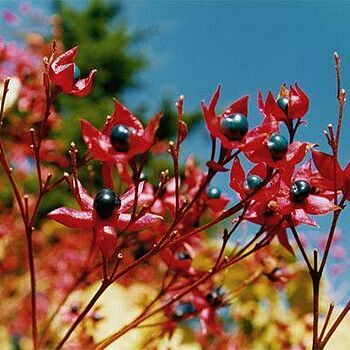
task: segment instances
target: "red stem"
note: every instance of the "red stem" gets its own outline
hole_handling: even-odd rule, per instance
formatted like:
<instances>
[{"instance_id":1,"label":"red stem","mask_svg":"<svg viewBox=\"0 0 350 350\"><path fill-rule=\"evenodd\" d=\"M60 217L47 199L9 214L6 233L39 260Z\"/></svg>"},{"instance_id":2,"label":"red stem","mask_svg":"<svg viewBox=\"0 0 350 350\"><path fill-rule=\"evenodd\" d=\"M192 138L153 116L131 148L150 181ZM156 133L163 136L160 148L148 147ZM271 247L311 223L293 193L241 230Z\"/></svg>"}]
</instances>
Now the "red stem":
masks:
<instances>
[{"instance_id":1,"label":"red stem","mask_svg":"<svg viewBox=\"0 0 350 350\"><path fill-rule=\"evenodd\" d=\"M83 311L82 311L74 322L64 336L57 346L56 345L55 350L61 349L64 344L71 334L80 323L85 317L95 304L96 302L106 289L107 289L110 284L110 282L106 283L102 283L97 291Z\"/></svg>"}]
</instances>

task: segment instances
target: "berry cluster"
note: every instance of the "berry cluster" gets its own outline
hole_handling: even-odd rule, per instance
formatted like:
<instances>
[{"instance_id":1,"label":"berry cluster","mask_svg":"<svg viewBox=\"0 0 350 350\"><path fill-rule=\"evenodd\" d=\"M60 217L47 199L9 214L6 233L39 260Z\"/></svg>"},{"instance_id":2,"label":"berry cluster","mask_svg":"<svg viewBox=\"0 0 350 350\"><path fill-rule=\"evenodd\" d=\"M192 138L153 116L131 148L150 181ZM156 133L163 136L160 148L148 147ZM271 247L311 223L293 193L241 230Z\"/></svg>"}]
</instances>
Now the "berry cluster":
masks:
<instances>
[{"instance_id":1,"label":"berry cluster","mask_svg":"<svg viewBox=\"0 0 350 350\"><path fill-rule=\"evenodd\" d=\"M32 201L27 194L23 195L7 159L4 144L0 142L0 161L13 190L25 229L31 278L31 316L24 316L20 327L11 326L11 334L24 337L31 322L34 348L73 346L103 349L156 314L161 314L161 321L157 323L158 336L147 339L149 344L169 336L192 320L199 320L201 327L191 327L198 342L207 348L215 335L217 348L238 348L249 339L227 331L227 323L220 313L231 304L233 289L238 293L263 276L266 282L282 289L293 277L293 268L287 266L283 254L295 254L289 235L293 235L317 290L333 237L339 215L349 197L350 185L350 165L343 170L338 161L338 137L330 128L328 137L332 155L316 150L314 143L294 141L308 111L309 99L298 85L287 87L283 84L276 98L270 91L265 101L260 91L258 95L258 109L262 117L258 126L248 124L248 96L241 97L220 113L216 111L220 96L220 85L208 105L203 101L201 107L211 142L211 150L205 171L198 167L193 156L189 156L183 168L180 163L181 148L188 136L184 113L184 97L177 100L177 131L175 139L167 144L172 166L161 172L157 181L147 177L152 157L159 155L157 132L162 116L161 112L150 118L147 126L118 100L114 99L114 110L100 130L82 118L80 131L87 150L82 156L73 141L66 157L51 154L47 135L59 118L51 104L63 93L85 98L92 91L95 69L83 78L75 61L78 49L74 48L57 55L55 45L45 61L44 92L32 99L32 112L40 108L45 116L23 138L32 145L23 158L31 158L31 172L37 176L37 199ZM86 336L89 327L94 329L104 316L95 305L108 287L112 289L116 281L126 286L136 283L151 284L159 290L156 296L128 326L99 340ZM333 223L326 246L324 264L312 266L297 230L302 225L318 226L313 216L333 213ZM37 292L33 242L33 232L39 208L44 197L62 185L66 183L79 208L74 208L70 200L51 208L45 224L41 226L35 254L46 259L37 259L41 273L52 277L47 287ZM64 305L71 293L84 283L94 284L103 279L97 291L85 308L81 304ZM250 275L237 289L224 283L224 271L243 263ZM248 222L252 233L245 244L232 245L231 236L242 234L241 226ZM232 191L226 195L212 180L220 173L228 173L228 182ZM28 90L40 89L21 76L22 82L19 101L28 100ZM0 266L8 274L18 271L19 261L4 259ZM324 346L328 339L317 336L318 310L314 310L314 345ZM49 305L55 298L46 291L51 288L59 290L63 296L52 314ZM68 329L62 333L52 330L53 321L59 314ZM37 82L38 69L34 62L30 64L31 81ZM76 230L70 234L59 225L50 228L54 221ZM52 249L49 257L44 256L46 241ZM3 104L6 99L9 81L4 83ZM276 256L275 241L283 252ZM50 161L59 167L46 169ZM292 345L283 339L285 349ZM81 169L87 165L88 177ZM6 227L12 222L4 217ZM76 339L70 340L73 332L77 334ZM10 251L10 245L6 245L5 251ZM85 325L79 333L79 324ZM61 167L66 169L62 177ZM65 276L58 282L59 275ZM50 147L55 151L55 143Z\"/></svg>"}]
</instances>

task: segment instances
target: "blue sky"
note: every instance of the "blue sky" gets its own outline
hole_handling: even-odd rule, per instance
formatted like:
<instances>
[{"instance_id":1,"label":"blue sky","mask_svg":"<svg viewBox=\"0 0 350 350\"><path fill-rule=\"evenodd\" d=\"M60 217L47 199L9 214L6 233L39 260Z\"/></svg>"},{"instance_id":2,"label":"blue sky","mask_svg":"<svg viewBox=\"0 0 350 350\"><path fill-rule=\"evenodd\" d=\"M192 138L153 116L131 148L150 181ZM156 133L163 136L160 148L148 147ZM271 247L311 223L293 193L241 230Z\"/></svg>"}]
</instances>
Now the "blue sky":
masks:
<instances>
[{"instance_id":1,"label":"blue sky","mask_svg":"<svg viewBox=\"0 0 350 350\"><path fill-rule=\"evenodd\" d=\"M223 92L219 105L223 108L238 97L248 93L251 97L249 117L250 125L255 125L261 118L256 109L256 95L259 88L265 93L271 88L276 94L282 82L291 84L297 81L310 97L311 105L307 116L308 126L301 129L299 137L319 144L327 151L323 133L328 123L336 123L337 108L333 54L336 50L341 56L343 67L343 87L350 90L350 2L330 1L145 1L129 0L124 3L124 20L132 30L149 30L151 34L147 41L136 48L146 54L151 60L151 68L140 75L142 85L141 89L128 92L125 99L131 109L147 101L151 114L157 111L161 97L165 95L171 96L175 100L181 94L185 94L186 106L189 110L197 109L202 98L207 101L218 84L222 84ZM185 146L187 153L192 152L203 158L209 153L207 136L204 125ZM350 160L350 138L349 117L346 108L341 141L341 159L344 165ZM350 223L343 218L341 225L344 232L343 238L350 247L350 239L347 234L350 228ZM6 7L17 8L21 1L0 1L0 10ZM31 1L45 12L49 11L49 1ZM1 33L7 33L2 20L0 24ZM84 1L75 1L76 6L80 6ZM217 183L225 186L219 179ZM326 230L327 225L320 230Z\"/></svg>"}]
</instances>

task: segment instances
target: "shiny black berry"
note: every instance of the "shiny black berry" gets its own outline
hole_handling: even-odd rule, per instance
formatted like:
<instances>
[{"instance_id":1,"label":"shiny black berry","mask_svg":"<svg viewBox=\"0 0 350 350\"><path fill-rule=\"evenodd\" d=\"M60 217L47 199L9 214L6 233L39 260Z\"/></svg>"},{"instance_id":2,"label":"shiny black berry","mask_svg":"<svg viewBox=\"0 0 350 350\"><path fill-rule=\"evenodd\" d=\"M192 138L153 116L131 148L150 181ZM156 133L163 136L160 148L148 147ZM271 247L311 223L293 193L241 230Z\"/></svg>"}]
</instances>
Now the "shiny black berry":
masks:
<instances>
[{"instance_id":1,"label":"shiny black berry","mask_svg":"<svg viewBox=\"0 0 350 350\"><path fill-rule=\"evenodd\" d=\"M248 123L247 119L243 114L237 113L236 114L230 115L226 117L221 118L220 123L220 131L231 141L236 141L240 140L244 137L248 130Z\"/></svg>"},{"instance_id":2,"label":"shiny black berry","mask_svg":"<svg viewBox=\"0 0 350 350\"><path fill-rule=\"evenodd\" d=\"M81 72L78 66L74 63L73 66L74 64L73 68L74 66L73 73L73 77L75 81L79 80L81 76Z\"/></svg>"},{"instance_id":3,"label":"shiny black berry","mask_svg":"<svg viewBox=\"0 0 350 350\"><path fill-rule=\"evenodd\" d=\"M222 286L219 286L217 287L207 294L205 298L207 302L211 305L215 307L222 305L223 301L224 294L225 294L221 287Z\"/></svg>"},{"instance_id":4,"label":"shiny black berry","mask_svg":"<svg viewBox=\"0 0 350 350\"><path fill-rule=\"evenodd\" d=\"M196 309L194 305L190 302L183 302L176 306L176 307L173 313L173 318L176 319L180 319L187 316L195 314L197 310Z\"/></svg>"},{"instance_id":5,"label":"shiny black berry","mask_svg":"<svg viewBox=\"0 0 350 350\"><path fill-rule=\"evenodd\" d=\"M187 251L182 251L184 252L180 252L176 253L176 255L177 259L182 260L186 260L191 259L191 257Z\"/></svg>"},{"instance_id":6,"label":"shiny black berry","mask_svg":"<svg viewBox=\"0 0 350 350\"><path fill-rule=\"evenodd\" d=\"M282 110L286 112L288 109L288 105L289 101L288 98L284 97L282 98L280 98L277 100L277 104Z\"/></svg>"},{"instance_id":7,"label":"shiny black berry","mask_svg":"<svg viewBox=\"0 0 350 350\"><path fill-rule=\"evenodd\" d=\"M244 186L245 190L249 192L249 191L253 191L261 186L261 185L263 181L261 177L257 175L249 175L246 179Z\"/></svg>"},{"instance_id":8,"label":"shiny black berry","mask_svg":"<svg viewBox=\"0 0 350 350\"><path fill-rule=\"evenodd\" d=\"M286 138L282 135L278 133L273 133L267 142L267 146L272 156L275 160L281 159L287 152L288 148L288 142Z\"/></svg>"},{"instance_id":9,"label":"shiny black berry","mask_svg":"<svg viewBox=\"0 0 350 350\"><path fill-rule=\"evenodd\" d=\"M143 172L142 171L139 178L141 182L142 181L143 181L147 179L147 177L145 173Z\"/></svg>"},{"instance_id":10,"label":"shiny black berry","mask_svg":"<svg viewBox=\"0 0 350 350\"><path fill-rule=\"evenodd\" d=\"M75 304L74 304L72 305L71 305L70 309L71 313L76 314L78 313L79 309L79 305Z\"/></svg>"},{"instance_id":11,"label":"shiny black berry","mask_svg":"<svg viewBox=\"0 0 350 350\"><path fill-rule=\"evenodd\" d=\"M96 194L93 205L98 215L102 218L107 218L111 217L112 214L115 209L120 207L121 203L121 199L117 196L113 190L104 188L106 189L101 190Z\"/></svg>"},{"instance_id":12,"label":"shiny black berry","mask_svg":"<svg viewBox=\"0 0 350 350\"><path fill-rule=\"evenodd\" d=\"M215 187L211 187L207 192L207 194L208 198L212 199L216 199L220 198L221 194L221 190L219 188Z\"/></svg>"},{"instance_id":13,"label":"shiny black berry","mask_svg":"<svg viewBox=\"0 0 350 350\"><path fill-rule=\"evenodd\" d=\"M291 188L291 189L290 193L293 200L293 201L297 202L301 202L309 196L311 192L311 187L309 183L307 181L303 180L298 180L296 181L295 181Z\"/></svg>"},{"instance_id":14,"label":"shiny black berry","mask_svg":"<svg viewBox=\"0 0 350 350\"><path fill-rule=\"evenodd\" d=\"M122 125L115 125L112 130L110 137L111 143L115 150L119 152L127 152L129 149L129 145L130 131L126 126Z\"/></svg>"}]
</instances>

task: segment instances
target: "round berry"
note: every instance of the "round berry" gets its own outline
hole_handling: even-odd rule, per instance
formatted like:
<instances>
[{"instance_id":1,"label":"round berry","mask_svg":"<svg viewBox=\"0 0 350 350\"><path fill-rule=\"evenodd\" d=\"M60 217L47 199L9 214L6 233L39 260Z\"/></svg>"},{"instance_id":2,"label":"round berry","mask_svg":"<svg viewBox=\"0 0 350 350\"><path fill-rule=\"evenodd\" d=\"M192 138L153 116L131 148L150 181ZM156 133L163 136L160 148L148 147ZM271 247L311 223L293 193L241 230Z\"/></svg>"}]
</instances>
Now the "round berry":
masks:
<instances>
[{"instance_id":1,"label":"round berry","mask_svg":"<svg viewBox=\"0 0 350 350\"><path fill-rule=\"evenodd\" d=\"M224 292L221 288L221 286L218 286L206 295L205 298L208 303L213 306L216 307L220 306L222 304L223 300L222 300L225 293Z\"/></svg>"},{"instance_id":2,"label":"round berry","mask_svg":"<svg viewBox=\"0 0 350 350\"><path fill-rule=\"evenodd\" d=\"M221 190L219 188L215 187L211 187L207 192L207 196L211 199L216 199L220 198L221 194Z\"/></svg>"},{"instance_id":3,"label":"round berry","mask_svg":"<svg viewBox=\"0 0 350 350\"><path fill-rule=\"evenodd\" d=\"M237 113L232 115L231 115L221 118L220 123L220 131L231 141L237 141L242 139L247 132L248 130L248 123L247 119L243 114Z\"/></svg>"},{"instance_id":4,"label":"round berry","mask_svg":"<svg viewBox=\"0 0 350 350\"><path fill-rule=\"evenodd\" d=\"M74 63L73 66L74 67L73 72L73 77L75 81L79 80L81 76L81 72L78 66Z\"/></svg>"},{"instance_id":5,"label":"round berry","mask_svg":"<svg viewBox=\"0 0 350 350\"><path fill-rule=\"evenodd\" d=\"M103 218L109 218L113 213L113 211L121 206L121 201L119 197L117 196L113 190L105 188L106 189L102 189L96 194L93 205L98 215Z\"/></svg>"},{"instance_id":6,"label":"round berry","mask_svg":"<svg viewBox=\"0 0 350 350\"><path fill-rule=\"evenodd\" d=\"M71 305L70 309L71 313L76 314L77 314L79 310L79 306L78 304L74 304L72 305Z\"/></svg>"},{"instance_id":7,"label":"round berry","mask_svg":"<svg viewBox=\"0 0 350 350\"><path fill-rule=\"evenodd\" d=\"M119 152L127 152L129 149L130 129L123 125L115 125L112 130L110 137L111 143L115 150Z\"/></svg>"},{"instance_id":8,"label":"round berry","mask_svg":"<svg viewBox=\"0 0 350 350\"><path fill-rule=\"evenodd\" d=\"M309 183L307 181L303 180L299 180L295 181L291 188L291 191L290 191L292 199L296 202L301 202L309 196L311 192L311 187Z\"/></svg>"},{"instance_id":9,"label":"round berry","mask_svg":"<svg viewBox=\"0 0 350 350\"><path fill-rule=\"evenodd\" d=\"M269 208L266 208L263 214L265 217L272 217L275 213L276 212Z\"/></svg>"},{"instance_id":10,"label":"round berry","mask_svg":"<svg viewBox=\"0 0 350 350\"><path fill-rule=\"evenodd\" d=\"M252 191L260 187L263 181L261 177L257 175L249 175L246 179L244 186L245 190L250 191Z\"/></svg>"},{"instance_id":11,"label":"round berry","mask_svg":"<svg viewBox=\"0 0 350 350\"><path fill-rule=\"evenodd\" d=\"M284 97L283 98L279 98L277 101L277 105L284 111L287 111L288 109L288 105L289 101L288 98Z\"/></svg>"},{"instance_id":12,"label":"round berry","mask_svg":"<svg viewBox=\"0 0 350 350\"><path fill-rule=\"evenodd\" d=\"M281 159L287 152L288 148L288 142L286 138L282 135L278 133L273 133L267 142L267 146L272 156L275 160Z\"/></svg>"},{"instance_id":13,"label":"round berry","mask_svg":"<svg viewBox=\"0 0 350 350\"><path fill-rule=\"evenodd\" d=\"M173 313L173 317L176 319L180 319L186 316L194 314L197 311L194 305L190 302L185 302L178 304Z\"/></svg>"},{"instance_id":14,"label":"round berry","mask_svg":"<svg viewBox=\"0 0 350 350\"><path fill-rule=\"evenodd\" d=\"M191 259L191 258L188 252L186 251L182 251L184 252L180 252L176 253L176 255L177 259L182 260L186 260Z\"/></svg>"},{"instance_id":15,"label":"round berry","mask_svg":"<svg viewBox=\"0 0 350 350\"><path fill-rule=\"evenodd\" d=\"M145 173L143 172L142 171L139 178L141 182L142 181L143 181L147 179L147 177Z\"/></svg>"}]
</instances>

